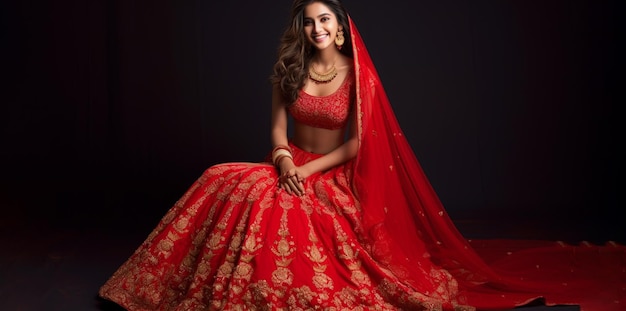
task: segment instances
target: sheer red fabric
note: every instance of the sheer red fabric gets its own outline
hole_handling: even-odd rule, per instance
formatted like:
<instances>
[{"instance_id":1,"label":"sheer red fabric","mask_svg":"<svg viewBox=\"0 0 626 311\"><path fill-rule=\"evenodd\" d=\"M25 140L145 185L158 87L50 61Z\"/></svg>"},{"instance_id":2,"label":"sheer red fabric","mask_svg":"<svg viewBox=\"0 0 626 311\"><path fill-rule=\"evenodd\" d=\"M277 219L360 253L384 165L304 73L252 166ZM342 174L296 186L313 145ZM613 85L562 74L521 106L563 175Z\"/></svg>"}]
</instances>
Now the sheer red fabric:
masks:
<instances>
[{"instance_id":1,"label":"sheer red fabric","mask_svg":"<svg viewBox=\"0 0 626 311\"><path fill-rule=\"evenodd\" d=\"M355 163L353 188L362 206L364 227L374 246L372 253L377 260L412 286L419 288L423 276L414 260L423 257L425 248L432 262L450 272L459 284L458 300L483 310L501 310L524 304L536 299L542 299L547 304L577 304L584 311L626 310L626 247L611 242L603 246L582 244L578 246L568 245L559 242L498 240L469 242L459 232L447 214L419 164L396 119L374 66L354 22L350 18L356 76L358 125L360 146Z\"/></svg>"}]
</instances>

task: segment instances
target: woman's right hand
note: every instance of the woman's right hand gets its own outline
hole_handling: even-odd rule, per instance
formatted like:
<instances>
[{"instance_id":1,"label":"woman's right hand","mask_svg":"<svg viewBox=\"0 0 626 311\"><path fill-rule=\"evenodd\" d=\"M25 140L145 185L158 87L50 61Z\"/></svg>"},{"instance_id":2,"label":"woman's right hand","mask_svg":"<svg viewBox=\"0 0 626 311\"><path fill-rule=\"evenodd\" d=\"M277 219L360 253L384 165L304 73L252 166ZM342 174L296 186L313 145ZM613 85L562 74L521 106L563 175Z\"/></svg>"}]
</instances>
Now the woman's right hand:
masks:
<instances>
[{"instance_id":1,"label":"woman's right hand","mask_svg":"<svg viewBox=\"0 0 626 311\"><path fill-rule=\"evenodd\" d=\"M282 161L280 169L281 173L278 182L279 187L286 191L290 194L301 196L305 194L304 183L305 179L308 175L305 170L301 167L296 167L290 159L286 159Z\"/></svg>"}]
</instances>

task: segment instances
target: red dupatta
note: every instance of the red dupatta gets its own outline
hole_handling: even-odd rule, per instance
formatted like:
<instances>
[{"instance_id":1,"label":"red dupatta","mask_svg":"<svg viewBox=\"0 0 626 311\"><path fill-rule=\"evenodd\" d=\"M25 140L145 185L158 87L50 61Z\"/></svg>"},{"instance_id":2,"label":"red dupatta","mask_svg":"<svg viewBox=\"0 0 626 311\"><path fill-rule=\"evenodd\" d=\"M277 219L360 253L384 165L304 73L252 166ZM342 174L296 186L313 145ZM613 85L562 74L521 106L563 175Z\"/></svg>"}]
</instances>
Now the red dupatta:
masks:
<instances>
[{"instance_id":1,"label":"red dupatta","mask_svg":"<svg viewBox=\"0 0 626 311\"><path fill-rule=\"evenodd\" d=\"M625 309L626 283L626 251L623 246L612 243L594 248L564 245L560 243L522 243L526 249L520 250L516 241L499 241L489 244L500 252L509 248L505 255L480 253L457 230L428 180L400 127L369 55L353 20L349 18L356 83L356 105L359 145L353 177L353 188L361 204L364 228L372 242L372 254L378 261L412 286L417 284L423 275L414 264L415 259L429 255L433 263L449 271L458 280L460 300L484 310L496 310L525 304L536 298L545 298L547 304L580 304L583 310L619 310L619 302ZM498 262L485 262L485 257L498 258ZM513 251L522 252L523 256L507 256ZM592 296L594 291L603 293L603 299ZM575 269L587 272L573 274ZM591 261L602 260L602 264Z\"/></svg>"},{"instance_id":2,"label":"red dupatta","mask_svg":"<svg viewBox=\"0 0 626 311\"><path fill-rule=\"evenodd\" d=\"M420 166L397 121L376 71L360 36L351 18L350 20L351 35L353 42L354 59L356 78L359 149L355 165L354 180L354 187L362 206L364 217L364 226L379 242L386 240L385 244L399 242L403 245L396 248L400 253L386 259L400 261L395 263L401 266L402 258L413 258L424 255L421 248L414 249L405 245L437 245L428 249L433 259L444 258L451 262L462 262L465 267L481 273L476 276L476 281L481 282L497 277L471 249L469 244L458 231L448 216ZM387 240L381 235L388 235Z\"/></svg>"}]
</instances>

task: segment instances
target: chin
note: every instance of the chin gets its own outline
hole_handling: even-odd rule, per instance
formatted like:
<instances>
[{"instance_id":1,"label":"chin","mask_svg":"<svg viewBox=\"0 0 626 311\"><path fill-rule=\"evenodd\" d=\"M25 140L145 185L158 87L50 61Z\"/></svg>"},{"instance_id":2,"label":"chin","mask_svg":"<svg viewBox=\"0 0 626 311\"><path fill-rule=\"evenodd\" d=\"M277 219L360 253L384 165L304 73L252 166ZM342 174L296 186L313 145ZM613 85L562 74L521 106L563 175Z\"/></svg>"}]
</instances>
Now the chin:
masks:
<instances>
[{"instance_id":1,"label":"chin","mask_svg":"<svg viewBox=\"0 0 626 311\"><path fill-rule=\"evenodd\" d=\"M315 45L316 49L320 50L324 50L332 47L333 45L334 44L326 43L321 43L323 44L319 44Z\"/></svg>"}]
</instances>

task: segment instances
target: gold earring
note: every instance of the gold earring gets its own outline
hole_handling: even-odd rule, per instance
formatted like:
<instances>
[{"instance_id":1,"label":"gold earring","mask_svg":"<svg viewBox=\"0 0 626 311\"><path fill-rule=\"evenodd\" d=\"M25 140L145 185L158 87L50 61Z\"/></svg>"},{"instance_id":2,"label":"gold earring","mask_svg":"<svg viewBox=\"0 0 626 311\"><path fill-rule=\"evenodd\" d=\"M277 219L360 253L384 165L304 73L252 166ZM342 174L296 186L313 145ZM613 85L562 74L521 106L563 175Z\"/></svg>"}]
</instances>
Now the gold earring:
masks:
<instances>
[{"instance_id":1,"label":"gold earring","mask_svg":"<svg viewBox=\"0 0 626 311\"><path fill-rule=\"evenodd\" d=\"M345 39L343 35L343 31L341 30L339 30L335 38L335 43L338 49L341 49L345 41Z\"/></svg>"}]
</instances>

